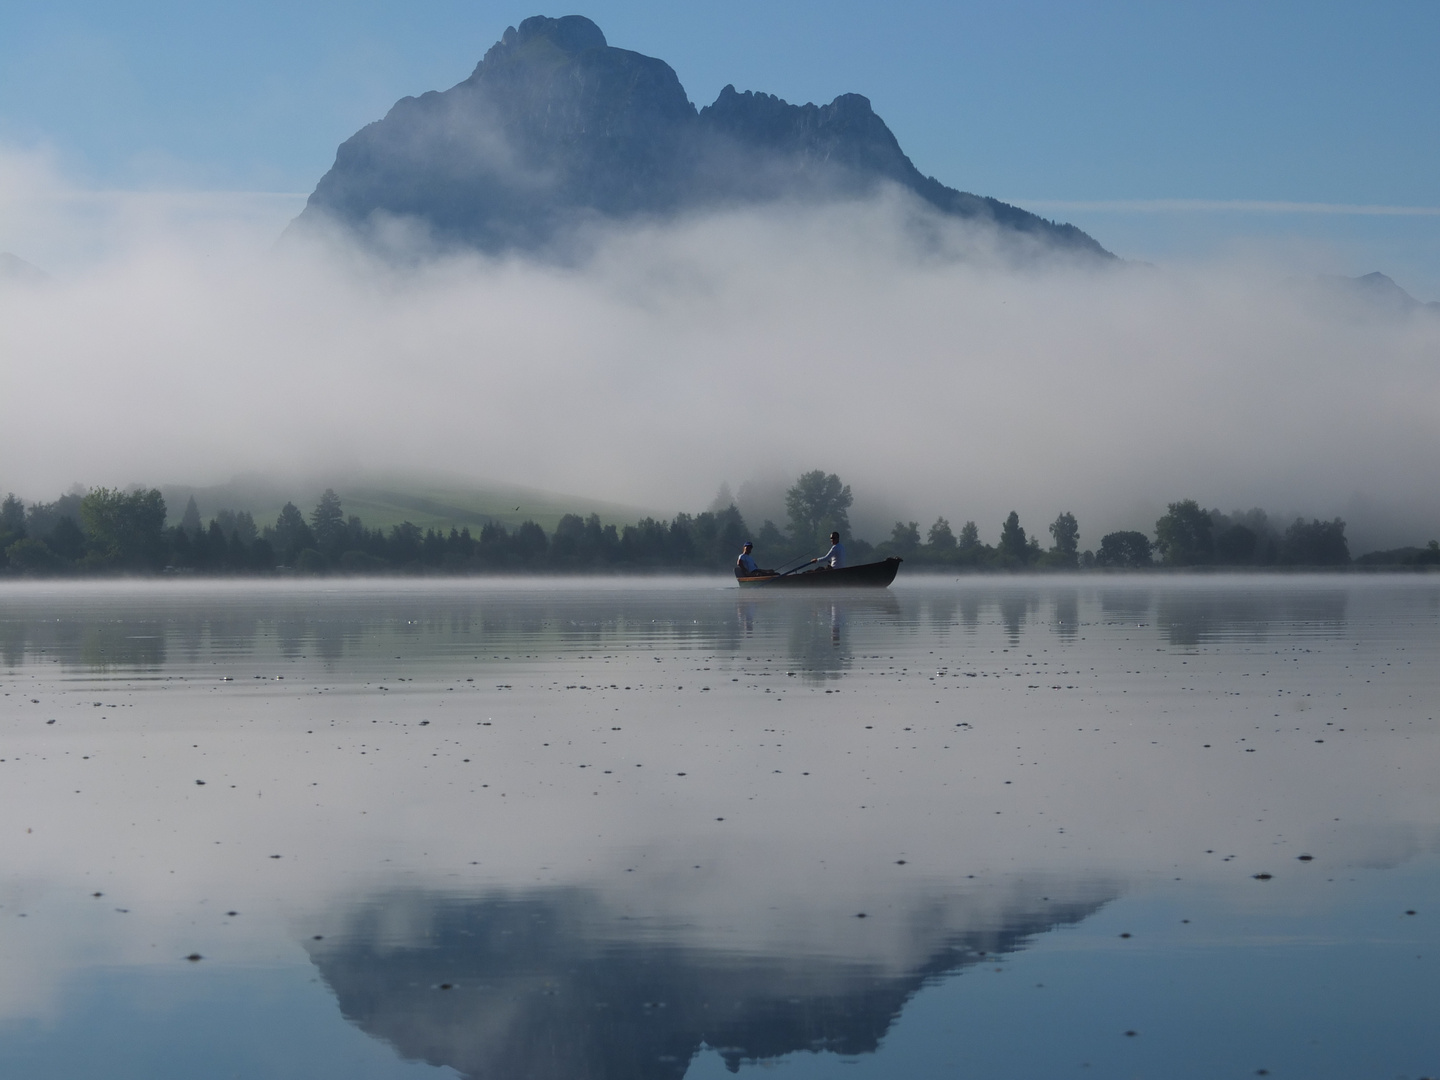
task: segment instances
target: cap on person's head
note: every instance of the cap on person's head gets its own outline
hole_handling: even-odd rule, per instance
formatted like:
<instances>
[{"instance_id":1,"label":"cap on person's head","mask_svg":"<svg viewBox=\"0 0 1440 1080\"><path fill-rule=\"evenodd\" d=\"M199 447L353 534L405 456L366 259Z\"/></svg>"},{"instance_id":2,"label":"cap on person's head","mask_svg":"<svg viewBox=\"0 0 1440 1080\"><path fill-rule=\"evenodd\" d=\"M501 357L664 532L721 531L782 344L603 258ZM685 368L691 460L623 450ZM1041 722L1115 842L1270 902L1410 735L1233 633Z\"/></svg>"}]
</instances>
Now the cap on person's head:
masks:
<instances>
[{"instance_id":1,"label":"cap on person's head","mask_svg":"<svg viewBox=\"0 0 1440 1080\"><path fill-rule=\"evenodd\" d=\"M830 533L830 538L834 541L838 541L840 537L839 531Z\"/></svg>"},{"instance_id":2,"label":"cap on person's head","mask_svg":"<svg viewBox=\"0 0 1440 1080\"><path fill-rule=\"evenodd\" d=\"M744 548L749 548L754 546L750 540L746 540L743 545Z\"/></svg>"}]
</instances>

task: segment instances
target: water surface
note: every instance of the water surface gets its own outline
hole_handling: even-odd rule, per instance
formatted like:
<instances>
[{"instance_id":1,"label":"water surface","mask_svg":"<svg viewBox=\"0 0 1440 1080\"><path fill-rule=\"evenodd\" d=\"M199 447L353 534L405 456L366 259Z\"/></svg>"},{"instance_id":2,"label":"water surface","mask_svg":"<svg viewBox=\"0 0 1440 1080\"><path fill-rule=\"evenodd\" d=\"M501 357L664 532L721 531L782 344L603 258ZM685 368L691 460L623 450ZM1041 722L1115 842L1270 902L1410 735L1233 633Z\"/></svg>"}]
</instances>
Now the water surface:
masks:
<instances>
[{"instance_id":1,"label":"water surface","mask_svg":"<svg viewBox=\"0 0 1440 1080\"><path fill-rule=\"evenodd\" d=\"M1440 937L1433 898L1440 894L1439 584L1430 578L909 579L876 596L755 596L718 581L157 583L4 586L0 610L0 1076L717 1078L732 1072L816 1076L1420 1077L1440 1073Z\"/></svg>"}]
</instances>

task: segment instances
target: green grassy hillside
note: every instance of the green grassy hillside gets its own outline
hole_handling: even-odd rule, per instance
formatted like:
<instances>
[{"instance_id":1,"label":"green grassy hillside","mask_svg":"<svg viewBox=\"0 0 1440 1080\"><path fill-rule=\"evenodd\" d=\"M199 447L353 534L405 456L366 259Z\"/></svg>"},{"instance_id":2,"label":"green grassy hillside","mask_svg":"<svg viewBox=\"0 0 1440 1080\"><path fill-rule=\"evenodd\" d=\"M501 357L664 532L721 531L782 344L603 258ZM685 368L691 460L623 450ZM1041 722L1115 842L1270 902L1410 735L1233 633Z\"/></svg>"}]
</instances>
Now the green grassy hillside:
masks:
<instances>
[{"instance_id":1,"label":"green grassy hillside","mask_svg":"<svg viewBox=\"0 0 1440 1080\"><path fill-rule=\"evenodd\" d=\"M358 515L368 528L385 528L408 521L422 528L448 529L469 526L473 532L488 521L497 521L511 528L531 519L551 533L564 513L598 514L604 523L626 524L652 514L668 516L665 512L496 482L448 478L360 475L322 480L283 481L268 477L246 476L215 486L166 485L162 488L171 523L178 522L192 494L204 522L220 510L249 511L258 525L273 524L286 500L293 502L308 516L326 487L333 487L340 496L345 515Z\"/></svg>"}]
</instances>

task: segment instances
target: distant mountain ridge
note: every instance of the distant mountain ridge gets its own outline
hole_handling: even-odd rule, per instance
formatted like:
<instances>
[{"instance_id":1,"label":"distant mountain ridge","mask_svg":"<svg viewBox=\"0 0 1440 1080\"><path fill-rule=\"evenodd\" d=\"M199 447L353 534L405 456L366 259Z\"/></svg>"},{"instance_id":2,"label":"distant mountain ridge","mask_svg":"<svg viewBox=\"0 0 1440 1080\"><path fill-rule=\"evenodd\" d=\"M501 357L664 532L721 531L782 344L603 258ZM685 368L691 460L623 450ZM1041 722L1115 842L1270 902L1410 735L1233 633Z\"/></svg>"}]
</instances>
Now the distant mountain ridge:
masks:
<instances>
[{"instance_id":1,"label":"distant mountain ridge","mask_svg":"<svg viewBox=\"0 0 1440 1080\"><path fill-rule=\"evenodd\" d=\"M0 283L13 283L31 285L42 284L50 280L50 276L44 271L9 252L0 252Z\"/></svg>"},{"instance_id":2,"label":"distant mountain ridge","mask_svg":"<svg viewBox=\"0 0 1440 1080\"><path fill-rule=\"evenodd\" d=\"M1114 256L1073 225L1055 223L995 199L954 190L919 172L865 97L843 94L828 105L793 105L771 95L725 88L714 103L697 112L670 66L658 59L610 46L598 26L583 16L535 17L507 30L467 79L449 90L404 98L385 116L346 140L291 229L333 224L378 237L394 220L420 226L435 242L490 251L543 248L590 221L669 215L689 210L749 206L784 200L814 203L871 195L887 183L906 189L945 215L987 222L1071 253L1107 260Z\"/></svg>"},{"instance_id":3,"label":"distant mountain ridge","mask_svg":"<svg viewBox=\"0 0 1440 1080\"><path fill-rule=\"evenodd\" d=\"M526 520L534 521L553 534L559 519L567 513L598 514L611 523L634 521L663 511L507 483L444 474L343 471L323 477L288 477L251 474L236 477L224 483L200 486L181 483L159 484L170 513L170 524L176 523L188 499L194 498L203 519L208 520L222 509L251 513L260 525L273 523L284 502L295 502L307 516L326 487L338 491L345 514L358 514L367 527L388 529L406 520L420 527L441 529L469 527L475 532L486 523L500 523L513 530Z\"/></svg>"},{"instance_id":4,"label":"distant mountain ridge","mask_svg":"<svg viewBox=\"0 0 1440 1080\"><path fill-rule=\"evenodd\" d=\"M1425 302L1418 300L1386 274L1376 271L1356 277L1334 276L1320 278L1321 283L1343 298L1360 302L1372 308L1398 314L1407 314L1418 309L1423 309L1440 314L1440 301Z\"/></svg>"}]
</instances>

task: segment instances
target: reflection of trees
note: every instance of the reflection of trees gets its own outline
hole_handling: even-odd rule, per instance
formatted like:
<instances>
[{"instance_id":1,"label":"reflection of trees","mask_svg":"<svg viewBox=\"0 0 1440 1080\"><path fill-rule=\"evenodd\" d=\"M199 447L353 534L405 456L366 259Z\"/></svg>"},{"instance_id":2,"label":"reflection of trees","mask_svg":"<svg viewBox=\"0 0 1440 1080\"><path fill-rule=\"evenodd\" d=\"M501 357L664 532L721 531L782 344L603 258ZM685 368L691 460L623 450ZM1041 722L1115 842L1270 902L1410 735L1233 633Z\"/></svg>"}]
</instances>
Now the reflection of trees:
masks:
<instances>
[{"instance_id":1,"label":"reflection of trees","mask_svg":"<svg viewBox=\"0 0 1440 1080\"><path fill-rule=\"evenodd\" d=\"M1052 627L1063 641L1072 641L1077 637L1079 626L1079 603L1078 592L1073 589L1058 589L1054 596L1054 615Z\"/></svg>"},{"instance_id":2,"label":"reflection of trees","mask_svg":"<svg viewBox=\"0 0 1440 1080\"><path fill-rule=\"evenodd\" d=\"M341 586L322 594L225 591L150 595L76 606L59 618L42 602L16 607L0 613L0 654L11 667L23 664L27 653L94 667L146 667L177 660L193 665L223 657L259 660L265 653L288 660L313 658L332 665L342 660L459 653L510 655L557 649L586 652L650 642L658 648L735 653L755 637L778 649L788 648L801 670L832 673L841 669L834 658L851 653L849 623L879 619L915 632L922 601L912 600L907 618L893 595L736 597L722 590L647 591L538 589L534 592L403 592L389 595Z\"/></svg>"},{"instance_id":3,"label":"reflection of trees","mask_svg":"<svg viewBox=\"0 0 1440 1080\"><path fill-rule=\"evenodd\" d=\"M0 625L0 643L6 664L14 668L24 663L27 654L84 666L93 670L129 669L152 670L164 664L167 656L165 628L158 620L105 618L85 619L65 617L58 619L8 620Z\"/></svg>"},{"instance_id":4,"label":"reflection of trees","mask_svg":"<svg viewBox=\"0 0 1440 1080\"><path fill-rule=\"evenodd\" d=\"M788 638L788 654L806 682L820 682L838 677L842 671L850 666L853 657L848 634L848 617L842 602L811 604L806 611L794 611Z\"/></svg>"},{"instance_id":5,"label":"reflection of trees","mask_svg":"<svg viewBox=\"0 0 1440 1080\"><path fill-rule=\"evenodd\" d=\"M1100 593L1100 604L1105 622L1137 624L1146 622L1150 611L1153 599L1150 589L1133 589L1107 590Z\"/></svg>"},{"instance_id":6,"label":"reflection of trees","mask_svg":"<svg viewBox=\"0 0 1440 1080\"><path fill-rule=\"evenodd\" d=\"M0 655L9 669L20 666L23 661L26 649L26 629L23 623L6 619L0 622Z\"/></svg>"},{"instance_id":7,"label":"reflection of trees","mask_svg":"<svg viewBox=\"0 0 1440 1080\"><path fill-rule=\"evenodd\" d=\"M218 649L232 655L253 655L262 622L252 608L219 599L212 606L202 607L184 601L167 610L167 605L147 596L130 604L109 602L55 616L52 609L41 605L9 611L0 623L0 651L10 667L23 663L27 654L99 671L132 669L151 670L178 660L193 664Z\"/></svg>"},{"instance_id":8,"label":"reflection of trees","mask_svg":"<svg viewBox=\"0 0 1440 1080\"><path fill-rule=\"evenodd\" d=\"M363 637L365 628L358 620L343 620L330 618L318 620L312 627L312 653L327 662L334 663L343 658L349 645L358 644Z\"/></svg>"},{"instance_id":9,"label":"reflection of trees","mask_svg":"<svg viewBox=\"0 0 1440 1080\"><path fill-rule=\"evenodd\" d=\"M104 670L113 668L154 669L162 665L166 658L166 641L163 625L157 620L109 620L72 624L61 624L62 629L75 633L79 640L77 652L82 665L95 670Z\"/></svg>"},{"instance_id":10,"label":"reflection of trees","mask_svg":"<svg viewBox=\"0 0 1440 1080\"><path fill-rule=\"evenodd\" d=\"M118 597L68 604L57 613L54 601L11 605L0 616L0 654L11 668L24 663L27 654L98 669L152 668L167 663L205 664L217 658L311 657L332 665L344 660L427 655L520 655L553 650L587 652L639 646L726 654L760 648L787 655L803 678L822 682L839 676L857 652L892 650L905 638L929 632L941 636L952 624L978 630L983 616L997 620L1007 645L1017 646L1027 624L1045 620L1064 642L1077 638L1081 611L1079 592L1071 587L969 586L923 592L767 595L715 589L645 590L536 589L532 592L398 592L391 595L341 588L323 594L230 592ZM1098 596L1102 620L1112 624L1158 623L1173 644L1189 646L1211 638L1265 639L1276 621L1312 634L1340 634L1345 626L1348 592L1340 588L1199 586L1105 587Z\"/></svg>"},{"instance_id":11,"label":"reflection of trees","mask_svg":"<svg viewBox=\"0 0 1440 1080\"><path fill-rule=\"evenodd\" d=\"M1318 636L1333 636L1344 632L1349 595L1343 590L1256 589L1244 590L1218 587L1160 591L1155 620L1166 632L1170 644L1187 647L1214 640L1241 640L1259 642L1268 640L1273 622L1286 624L1288 633L1294 634L1296 625L1308 625L1308 633Z\"/></svg>"},{"instance_id":12,"label":"reflection of trees","mask_svg":"<svg viewBox=\"0 0 1440 1080\"><path fill-rule=\"evenodd\" d=\"M1011 648L1018 644L1019 638L1034 598L1027 594L1016 591L1006 590L999 595L999 608L1001 620Z\"/></svg>"},{"instance_id":13,"label":"reflection of trees","mask_svg":"<svg viewBox=\"0 0 1440 1080\"><path fill-rule=\"evenodd\" d=\"M209 609L196 619L191 631L198 642L202 637L209 642L212 648L218 643L223 643L226 649L240 655L253 655L261 629L260 621L255 612L247 608L236 609L227 605L218 605Z\"/></svg>"},{"instance_id":14,"label":"reflection of trees","mask_svg":"<svg viewBox=\"0 0 1440 1080\"><path fill-rule=\"evenodd\" d=\"M310 636L310 621L302 616L288 615L275 621L275 634L281 656L287 659L294 659L304 654L305 644Z\"/></svg>"},{"instance_id":15,"label":"reflection of trees","mask_svg":"<svg viewBox=\"0 0 1440 1080\"><path fill-rule=\"evenodd\" d=\"M456 901L420 892L379 898L356 910L345 933L304 943L345 1017L365 1031L392 1044L403 1056L453 1068L466 1077L615 1080L679 1080L703 1044L718 1049L732 1070L745 1060L773 1059L797 1051L827 1050L844 1055L873 1053L904 1005L929 980L1022 948L1036 934L1081 920L1103 905L1109 894L1068 902L1041 900L1036 887L1015 894L998 925L991 919L973 929L954 928L953 912L922 905L911 914L921 946L914 960L880 966L832 955L760 956L658 940L641 929L622 937L624 925L589 891L569 887Z\"/></svg>"},{"instance_id":16,"label":"reflection of trees","mask_svg":"<svg viewBox=\"0 0 1440 1080\"><path fill-rule=\"evenodd\" d=\"M764 636L784 633L788 656L805 681L819 683L837 677L854 662L853 627L883 624L887 635L918 620L916 612L907 614L898 599L891 594L845 595L748 598L736 603L732 637L715 641L717 649L737 650L741 644Z\"/></svg>"},{"instance_id":17,"label":"reflection of trees","mask_svg":"<svg viewBox=\"0 0 1440 1080\"><path fill-rule=\"evenodd\" d=\"M836 678L853 663L854 650L851 637L852 622L884 621L891 632L901 620L902 606L893 595L883 594L874 596L839 595L827 597L791 597L772 606L767 613L787 627L787 653L804 680L817 683Z\"/></svg>"},{"instance_id":18,"label":"reflection of trees","mask_svg":"<svg viewBox=\"0 0 1440 1080\"><path fill-rule=\"evenodd\" d=\"M961 620L965 629L972 631L978 627L981 610L981 600L978 594L971 590L967 590L961 594L959 602Z\"/></svg>"},{"instance_id":19,"label":"reflection of trees","mask_svg":"<svg viewBox=\"0 0 1440 1080\"><path fill-rule=\"evenodd\" d=\"M931 598L928 607L929 621L936 634L943 637L956 622L956 613L959 606L959 599L954 593L941 593Z\"/></svg>"}]
</instances>

